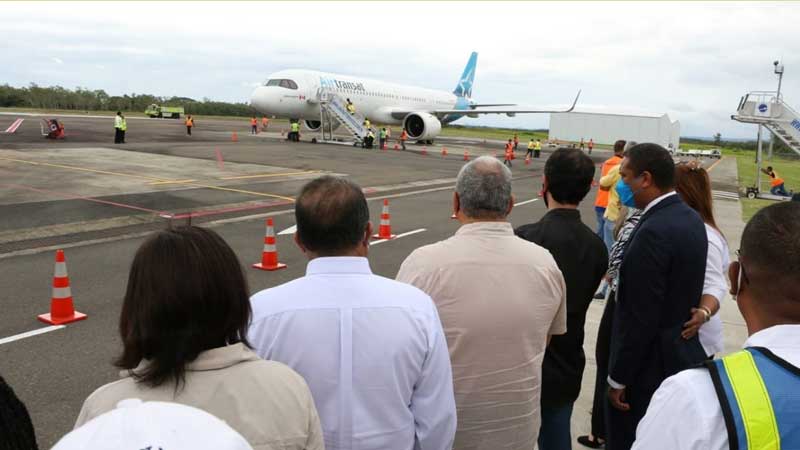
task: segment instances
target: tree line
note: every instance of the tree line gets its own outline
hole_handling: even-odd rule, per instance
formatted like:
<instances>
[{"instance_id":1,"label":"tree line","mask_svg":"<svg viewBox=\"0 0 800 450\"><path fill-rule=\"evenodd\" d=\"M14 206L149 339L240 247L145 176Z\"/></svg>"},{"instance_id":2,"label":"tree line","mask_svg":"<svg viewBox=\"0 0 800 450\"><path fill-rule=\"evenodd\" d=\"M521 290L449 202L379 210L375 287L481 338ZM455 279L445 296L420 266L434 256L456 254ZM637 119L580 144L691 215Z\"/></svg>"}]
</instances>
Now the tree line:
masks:
<instances>
[{"instance_id":1,"label":"tree line","mask_svg":"<svg viewBox=\"0 0 800 450\"><path fill-rule=\"evenodd\" d=\"M7 84L0 85L0 107L18 107L44 109L54 109L84 111L132 111L143 112L150 104L157 104L163 106L179 106L184 107L186 114L233 116L251 117L256 112L246 103L232 103L215 101L205 98L201 101L183 97L162 97L146 94L127 94L120 96L113 96L108 94L103 90L92 90L82 87L77 87L74 91L60 86L43 87L32 82L28 87L16 88Z\"/></svg>"}]
</instances>

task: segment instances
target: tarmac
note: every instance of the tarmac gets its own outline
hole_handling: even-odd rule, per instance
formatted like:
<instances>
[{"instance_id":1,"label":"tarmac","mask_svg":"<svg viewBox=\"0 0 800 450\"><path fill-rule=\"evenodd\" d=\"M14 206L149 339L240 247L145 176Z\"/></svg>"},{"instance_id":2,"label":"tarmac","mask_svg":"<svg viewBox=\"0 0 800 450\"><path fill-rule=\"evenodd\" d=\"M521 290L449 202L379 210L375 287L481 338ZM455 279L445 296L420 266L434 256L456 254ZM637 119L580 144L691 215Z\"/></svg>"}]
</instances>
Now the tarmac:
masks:
<instances>
[{"instance_id":1,"label":"tarmac","mask_svg":"<svg viewBox=\"0 0 800 450\"><path fill-rule=\"evenodd\" d=\"M502 154L502 143L463 138L438 139L435 146L408 145L409 151L385 150L367 150L350 146L308 143L313 133L303 133L304 142L290 144L277 129L250 136L247 120L197 120L191 137L180 120L130 120L125 144L113 145L113 118L62 116L68 136L64 141L48 141L41 136L36 116L24 116L26 120L15 135L0 135L0 312L0 372L29 408L41 448L48 448L71 429L84 399L95 389L119 377L112 363L120 348L117 325L129 267L135 251L148 234L168 226L191 223L215 228L238 254L253 293L304 275L306 261L288 233L276 237L280 260L289 268L274 273L249 269L261 257L265 217L274 217L276 233L294 226L292 201L305 181L325 173L346 176L360 184L368 197L372 222L378 224L383 198L390 198L393 233L403 236L391 241L380 241L369 251L373 272L393 279L405 257L415 248L445 239L457 230L459 223L451 218L453 185L466 150L471 158L483 154ZM538 196L544 162L549 152L525 166L521 147L513 168L513 190L517 203L509 219L515 227L539 220L547 210ZM87 320L59 328L45 328L35 318L49 309L54 256L56 248L64 248L76 309L89 315ZM736 191L736 160L724 158L711 169L718 223L735 251L743 227ZM582 391L573 413L573 438L588 432L595 369L594 344L604 301L594 301L587 316L585 349L587 360ZM722 310L727 351L734 351L745 341L746 331L735 304L725 300ZM579 208L585 223L594 230L593 190ZM599 163L611 154L595 148L593 159ZM449 155L440 154L443 144Z\"/></svg>"}]
</instances>

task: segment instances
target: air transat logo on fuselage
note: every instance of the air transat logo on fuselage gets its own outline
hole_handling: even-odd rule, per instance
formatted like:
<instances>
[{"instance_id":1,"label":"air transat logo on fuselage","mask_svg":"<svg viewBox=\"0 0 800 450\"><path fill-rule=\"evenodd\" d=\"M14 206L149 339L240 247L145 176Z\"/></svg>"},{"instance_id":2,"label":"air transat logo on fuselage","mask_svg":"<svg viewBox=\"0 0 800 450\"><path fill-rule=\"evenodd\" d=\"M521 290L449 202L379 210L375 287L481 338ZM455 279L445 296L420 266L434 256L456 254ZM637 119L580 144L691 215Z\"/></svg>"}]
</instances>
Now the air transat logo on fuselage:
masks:
<instances>
[{"instance_id":1,"label":"air transat logo on fuselage","mask_svg":"<svg viewBox=\"0 0 800 450\"><path fill-rule=\"evenodd\" d=\"M363 83L358 83L342 81L323 77L320 77L320 83L321 87L333 87L341 89L345 89L357 91L367 91L364 87Z\"/></svg>"}]
</instances>

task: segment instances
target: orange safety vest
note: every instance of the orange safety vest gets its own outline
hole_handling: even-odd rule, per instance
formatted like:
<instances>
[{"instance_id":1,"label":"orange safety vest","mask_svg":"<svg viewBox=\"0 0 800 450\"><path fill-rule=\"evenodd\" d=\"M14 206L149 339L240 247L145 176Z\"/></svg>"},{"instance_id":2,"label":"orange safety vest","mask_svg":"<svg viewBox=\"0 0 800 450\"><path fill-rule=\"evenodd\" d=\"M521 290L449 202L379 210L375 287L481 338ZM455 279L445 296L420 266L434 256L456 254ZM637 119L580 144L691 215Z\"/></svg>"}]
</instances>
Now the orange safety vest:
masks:
<instances>
[{"instance_id":1,"label":"orange safety vest","mask_svg":"<svg viewBox=\"0 0 800 450\"><path fill-rule=\"evenodd\" d=\"M778 185L784 184L784 180L779 177L777 172L773 171L770 175L772 179L770 184L772 188L773 187L780 186Z\"/></svg>"},{"instance_id":2,"label":"orange safety vest","mask_svg":"<svg viewBox=\"0 0 800 450\"><path fill-rule=\"evenodd\" d=\"M510 142L505 145L505 159L508 160L514 159L513 146Z\"/></svg>"},{"instance_id":3,"label":"orange safety vest","mask_svg":"<svg viewBox=\"0 0 800 450\"><path fill-rule=\"evenodd\" d=\"M262 119L262 125L267 125L269 121L268 118L264 117Z\"/></svg>"},{"instance_id":4,"label":"orange safety vest","mask_svg":"<svg viewBox=\"0 0 800 450\"><path fill-rule=\"evenodd\" d=\"M404 141L408 139L408 136L406 131L404 129L401 134L400 139Z\"/></svg>"},{"instance_id":5,"label":"orange safety vest","mask_svg":"<svg viewBox=\"0 0 800 450\"><path fill-rule=\"evenodd\" d=\"M256 126L257 124L257 120L254 118L253 117L250 121L250 123L252 126Z\"/></svg>"},{"instance_id":6,"label":"orange safety vest","mask_svg":"<svg viewBox=\"0 0 800 450\"><path fill-rule=\"evenodd\" d=\"M187 127L193 127L193 119L189 118L187 118L185 123Z\"/></svg>"},{"instance_id":7,"label":"orange safety vest","mask_svg":"<svg viewBox=\"0 0 800 450\"><path fill-rule=\"evenodd\" d=\"M601 177L607 175L610 170L621 163L622 159L621 157L614 155L603 163L601 171ZM609 196L609 191L607 190L598 189L595 206L605 208L608 206Z\"/></svg>"}]
</instances>

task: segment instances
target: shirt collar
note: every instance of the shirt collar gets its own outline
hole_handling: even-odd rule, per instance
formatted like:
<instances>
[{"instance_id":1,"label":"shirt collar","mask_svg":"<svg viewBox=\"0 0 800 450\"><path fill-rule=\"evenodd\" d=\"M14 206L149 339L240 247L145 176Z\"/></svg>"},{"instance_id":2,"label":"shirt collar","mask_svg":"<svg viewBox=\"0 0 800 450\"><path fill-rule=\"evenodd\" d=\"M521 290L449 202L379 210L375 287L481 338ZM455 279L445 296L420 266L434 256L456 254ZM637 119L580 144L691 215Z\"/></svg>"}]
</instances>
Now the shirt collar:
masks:
<instances>
[{"instance_id":1,"label":"shirt collar","mask_svg":"<svg viewBox=\"0 0 800 450\"><path fill-rule=\"evenodd\" d=\"M744 347L777 347L794 346L800 336L800 325L776 325L757 332L750 336L745 342Z\"/></svg>"},{"instance_id":2,"label":"shirt collar","mask_svg":"<svg viewBox=\"0 0 800 450\"><path fill-rule=\"evenodd\" d=\"M549 210L543 218L554 217L566 219L571 220L576 220L580 221L580 212L578 209L566 208L557 208L555 209Z\"/></svg>"},{"instance_id":3,"label":"shirt collar","mask_svg":"<svg viewBox=\"0 0 800 450\"><path fill-rule=\"evenodd\" d=\"M513 236L514 234L512 225L506 221L500 222L476 222L463 225L456 231L455 235L509 235Z\"/></svg>"},{"instance_id":4,"label":"shirt collar","mask_svg":"<svg viewBox=\"0 0 800 450\"><path fill-rule=\"evenodd\" d=\"M309 261L306 271L306 276L328 274L372 274L368 259L364 257L319 257Z\"/></svg>"},{"instance_id":5,"label":"shirt collar","mask_svg":"<svg viewBox=\"0 0 800 450\"><path fill-rule=\"evenodd\" d=\"M648 205L644 208L643 213L646 213L656 205L660 202L668 197L673 195L677 195L675 191L671 191L658 197L647 204Z\"/></svg>"},{"instance_id":6,"label":"shirt collar","mask_svg":"<svg viewBox=\"0 0 800 450\"><path fill-rule=\"evenodd\" d=\"M211 349L200 353L195 360L187 364L186 371L205 371L223 369L243 362L257 360L259 359L258 355L242 343L238 343L232 345ZM142 360L137 367L133 369L134 373L140 372L150 363L149 360ZM120 371L120 375L124 377L130 376L128 370Z\"/></svg>"}]
</instances>

